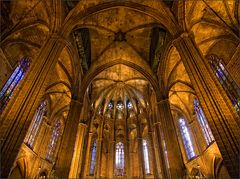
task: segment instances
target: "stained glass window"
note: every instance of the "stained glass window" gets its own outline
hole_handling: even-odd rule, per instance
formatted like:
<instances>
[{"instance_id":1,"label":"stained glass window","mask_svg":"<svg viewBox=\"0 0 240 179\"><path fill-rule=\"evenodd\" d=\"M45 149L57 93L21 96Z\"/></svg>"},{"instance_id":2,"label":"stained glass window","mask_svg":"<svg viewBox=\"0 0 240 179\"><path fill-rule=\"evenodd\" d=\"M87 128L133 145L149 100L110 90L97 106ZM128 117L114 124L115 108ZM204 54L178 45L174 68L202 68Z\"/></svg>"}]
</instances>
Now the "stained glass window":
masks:
<instances>
[{"instance_id":1,"label":"stained glass window","mask_svg":"<svg viewBox=\"0 0 240 179\"><path fill-rule=\"evenodd\" d=\"M147 142L144 138L143 141L143 150L144 160L145 172L146 174L150 174L150 168L149 159L148 146Z\"/></svg>"},{"instance_id":2,"label":"stained glass window","mask_svg":"<svg viewBox=\"0 0 240 179\"><path fill-rule=\"evenodd\" d=\"M197 99L195 99L194 102L194 109L196 113L198 121L199 121L200 125L204 135L205 140L207 144L208 145L215 140L214 139L214 138L212 134L211 129L210 129L205 116L201 107Z\"/></svg>"},{"instance_id":3,"label":"stained glass window","mask_svg":"<svg viewBox=\"0 0 240 179\"><path fill-rule=\"evenodd\" d=\"M59 119L55 124L53 128L52 134L48 147L46 159L50 161L54 160L53 159L56 148L60 133L61 127L61 123Z\"/></svg>"},{"instance_id":4,"label":"stained glass window","mask_svg":"<svg viewBox=\"0 0 240 179\"><path fill-rule=\"evenodd\" d=\"M124 106L122 102L121 101L117 103L116 108L119 110L123 110L124 108Z\"/></svg>"},{"instance_id":5,"label":"stained glass window","mask_svg":"<svg viewBox=\"0 0 240 179\"><path fill-rule=\"evenodd\" d=\"M94 175L95 164L96 162L96 157L97 145L96 140L94 140L91 151L91 156L90 171L90 175Z\"/></svg>"},{"instance_id":6,"label":"stained glass window","mask_svg":"<svg viewBox=\"0 0 240 179\"><path fill-rule=\"evenodd\" d=\"M36 112L31 126L28 134L26 138L25 137L25 142L28 146L32 147L34 143L36 136L39 130L39 128L42 122L44 114L45 114L46 110L46 103L47 102L43 101L38 108Z\"/></svg>"},{"instance_id":7,"label":"stained glass window","mask_svg":"<svg viewBox=\"0 0 240 179\"><path fill-rule=\"evenodd\" d=\"M180 118L179 121L179 125L180 131L184 145L187 155L188 159L190 159L194 157L195 156L195 152L194 151L192 142L190 136L189 132L184 119L182 118Z\"/></svg>"},{"instance_id":8,"label":"stained glass window","mask_svg":"<svg viewBox=\"0 0 240 179\"><path fill-rule=\"evenodd\" d=\"M123 176L124 174L124 144L122 142L118 142L116 145L116 156L115 161L116 159L115 163L116 161L116 175L119 176Z\"/></svg>"},{"instance_id":9,"label":"stained glass window","mask_svg":"<svg viewBox=\"0 0 240 179\"><path fill-rule=\"evenodd\" d=\"M22 79L23 79L24 76L29 67L30 63L30 61L28 59L24 58L22 58L19 64L14 71L6 83L3 87L0 93L0 111L2 111L7 104L11 97L14 90Z\"/></svg>"},{"instance_id":10,"label":"stained glass window","mask_svg":"<svg viewBox=\"0 0 240 179\"><path fill-rule=\"evenodd\" d=\"M240 116L240 89L237 85L236 83L231 77L225 68L223 64L222 64L220 59L215 56L210 56L210 63L213 70L219 81L223 87L231 101L235 109Z\"/></svg>"},{"instance_id":11,"label":"stained glass window","mask_svg":"<svg viewBox=\"0 0 240 179\"><path fill-rule=\"evenodd\" d=\"M127 105L128 109L132 109L133 107L132 103L129 101Z\"/></svg>"},{"instance_id":12,"label":"stained glass window","mask_svg":"<svg viewBox=\"0 0 240 179\"><path fill-rule=\"evenodd\" d=\"M163 147L166 159L167 168L170 168L168 157L168 154L165 141L164 139L162 142L163 143Z\"/></svg>"},{"instance_id":13,"label":"stained glass window","mask_svg":"<svg viewBox=\"0 0 240 179\"><path fill-rule=\"evenodd\" d=\"M113 107L113 103L111 102L109 102L108 107L108 109L112 109Z\"/></svg>"}]
</instances>

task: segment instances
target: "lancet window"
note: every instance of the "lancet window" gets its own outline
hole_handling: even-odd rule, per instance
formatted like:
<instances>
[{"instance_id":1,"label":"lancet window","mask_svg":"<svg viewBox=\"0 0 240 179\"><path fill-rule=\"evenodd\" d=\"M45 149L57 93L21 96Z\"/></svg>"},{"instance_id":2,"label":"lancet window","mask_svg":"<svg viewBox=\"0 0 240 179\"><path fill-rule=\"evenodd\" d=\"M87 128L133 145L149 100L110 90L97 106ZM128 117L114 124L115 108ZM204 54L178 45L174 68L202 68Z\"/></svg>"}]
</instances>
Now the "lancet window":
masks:
<instances>
[{"instance_id":1,"label":"lancet window","mask_svg":"<svg viewBox=\"0 0 240 179\"><path fill-rule=\"evenodd\" d=\"M229 74L222 63L221 64L221 60L215 56L211 56L210 59L210 63L213 70L213 71L229 97L236 111L240 114L240 89L237 85L236 83Z\"/></svg>"},{"instance_id":2,"label":"lancet window","mask_svg":"<svg viewBox=\"0 0 240 179\"><path fill-rule=\"evenodd\" d=\"M187 127L184 119L182 118L180 118L179 121L179 125L180 131L182 138L183 142L186 152L188 159L193 159L191 158L195 157L195 154L192 142L190 136L189 131Z\"/></svg>"},{"instance_id":3,"label":"lancet window","mask_svg":"<svg viewBox=\"0 0 240 179\"><path fill-rule=\"evenodd\" d=\"M0 111L2 111L7 104L11 97L15 88L16 88L19 83L23 78L30 65L30 61L26 58L22 58L18 66L17 66L12 74L8 80L5 84L0 92Z\"/></svg>"},{"instance_id":4,"label":"lancet window","mask_svg":"<svg viewBox=\"0 0 240 179\"><path fill-rule=\"evenodd\" d=\"M198 100L196 98L194 101L194 109L196 113L198 121L199 121L200 125L204 135L205 140L207 144L208 145L214 141L214 138L212 134L211 129L210 129L205 116L201 107Z\"/></svg>"},{"instance_id":5,"label":"lancet window","mask_svg":"<svg viewBox=\"0 0 240 179\"><path fill-rule=\"evenodd\" d=\"M144 160L145 172L146 174L150 174L150 170L149 157L148 145L147 140L143 139L143 150Z\"/></svg>"},{"instance_id":6,"label":"lancet window","mask_svg":"<svg viewBox=\"0 0 240 179\"><path fill-rule=\"evenodd\" d=\"M91 150L91 154L90 169L89 175L90 173L90 175L94 175L96 161L96 157L97 145L96 140L94 140Z\"/></svg>"},{"instance_id":7,"label":"lancet window","mask_svg":"<svg viewBox=\"0 0 240 179\"><path fill-rule=\"evenodd\" d=\"M116 175L119 176L123 176L124 174L124 144L122 142L118 142L116 145L116 159L115 157L116 165Z\"/></svg>"},{"instance_id":8,"label":"lancet window","mask_svg":"<svg viewBox=\"0 0 240 179\"><path fill-rule=\"evenodd\" d=\"M47 160L52 161L56 150L58 139L59 141L60 132L62 125L61 127L61 123L59 119L55 124L53 128L52 135L48 146L48 150L46 158Z\"/></svg>"},{"instance_id":9,"label":"lancet window","mask_svg":"<svg viewBox=\"0 0 240 179\"><path fill-rule=\"evenodd\" d=\"M25 137L25 142L29 147L33 147L34 142L40 127L43 120L43 117L46 111L46 103L47 102L43 101L38 108L36 112L31 126L28 134L26 138Z\"/></svg>"}]
</instances>

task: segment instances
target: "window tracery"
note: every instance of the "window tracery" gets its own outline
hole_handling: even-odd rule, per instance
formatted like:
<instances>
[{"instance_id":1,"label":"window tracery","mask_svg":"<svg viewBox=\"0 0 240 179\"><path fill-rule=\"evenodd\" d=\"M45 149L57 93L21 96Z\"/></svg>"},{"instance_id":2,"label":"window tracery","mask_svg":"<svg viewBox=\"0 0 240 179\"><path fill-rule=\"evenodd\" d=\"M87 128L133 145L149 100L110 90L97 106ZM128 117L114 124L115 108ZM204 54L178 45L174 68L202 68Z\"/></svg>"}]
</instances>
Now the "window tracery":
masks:
<instances>
[{"instance_id":1,"label":"window tracery","mask_svg":"<svg viewBox=\"0 0 240 179\"><path fill-rule=\"evenodd\" d=\"M210 129L205 116L201 107L197 99L194 99L194 109L196 113L197 117L197 118L199 122L204 135L205 140L207 144L208 145L214 141L214 138L212 134L211 129Z\"/></svg>"},{"instance_id":2,"label":"window tracery","mask_svg":"<svg viewBox=\"0 0 240 179\"><path fill-rule=\"evenodd\" d=\"M42 122L44 114L46 113L46 103L47 102L43 101L38 108L35 114L34 119L28 134L26 138L25 137L25 142L29 147L33 147L34 142L37 134L39 130L39 128Z\"/></svg>"},{"instance_id":3,"label":"window tracery","mask_svg":"<svg viewBox=\"0 0 240 179\"><path fill-rule=\"evenodd\" d=\"M18 66L17 66L12 74L8 80L3 87L0 93L0 111L2 111L7 104L11 97L13 93L15 88L16 88L19 83L23 78L30 65L30 63L29 59L25 58L22 58Z\"/></svg>"},{"instance_id":4,"label":"window tracery","mask_svg":"<svg viewBox=\"0 0 240 179\"><path fill-rule=\"evenodd\" d=\"M118 101L117 105L116 106L117 110L122 111L124 109L124 105L123 105L122 101Z\"/></svg>"},{"instance_id":5,"label":"window tracery","mask_svg":"<svg viewBox=\"0 0 240 179\"><path fill-rule=\"evenodd\" d=\"M143 150L144 160L145 172L146 174L150 174L150 167L149 160L148 145L147 140L143 139Z\"/></svg>"},{"instance_id":6,"label":"window tracery","mask_svg":"<svg viewBox=\"0 0 240 179\"><path fill-rule=\"evenodd\" d=\"M46 158L47 160L52 161L53 159L57 144L60 134L61 127L61 123L59 119L54 126L51 137L48 147L48 150Z\"/></svg>"},{"instance_id":7,"label":"window tracery","mask_svg":"<svg viewBox=\"0 0 240 179\"><path fill-rule=\"evenodd\" d=\"M132 109L133 107L132 103L129 101L127 105L128 109Z\"/></svg>"},{"instance_id":8,"label":"window tracery","mask_svg":"<svg viewBox=\"0 0 240 179\"><path fill-rule=\"evenodd\" d=\"M219 81L223 87L231 101L234 107L238 114L240 114L240 89L237 85L236 83L229 74L222 63L220 59L215 56L210 56L210 63L213 71L217 77Z\"/></svg>"},{"instance_id":9,"label":"window tracery","mask_svg":"<svg viewBox=\"0 0 240 179\"><path fill-rule=\"evenodd\" d=\"M118 142L116 145L116 154L115 152L116 156L116 175L119 176L123 176L124 174L124 144L122 142Z\"/></svg>"},{"instance_id":10,"label":"window tracery","mask_svg":"<svg viewBox=\"0 0 240 179\"><path fill-rule=\"evenodd\" d=\"M113 103L111 102L109 102L108 107L108 109L113 109Z\"/></svg>"},{"instance_id":11,"label":"window tracery","mask_svg":"<svg viewBox=\"0 0 240 179\"><path fill-rule=\"evenodd\" d=\"M95 165L96 161L96 157L97 145L96 140L94 140L91 151L91 155L90 170L89 174L91 175L94 175Z\"/></svg>"},{"instance_id":12,"label":"window tracery","mask_svg":"<svg viewBox=\"0 0 240 179\"><path fill-rule=\"evenodd\" d=\"M189 132L184 119L182 118L180 118L179 121L179 125L180 131L184 145L187 155L188 159L193 159L191 158L195 157L195 153L194 151L192 142L190 136Z\"/></svg>"}]
</instances>

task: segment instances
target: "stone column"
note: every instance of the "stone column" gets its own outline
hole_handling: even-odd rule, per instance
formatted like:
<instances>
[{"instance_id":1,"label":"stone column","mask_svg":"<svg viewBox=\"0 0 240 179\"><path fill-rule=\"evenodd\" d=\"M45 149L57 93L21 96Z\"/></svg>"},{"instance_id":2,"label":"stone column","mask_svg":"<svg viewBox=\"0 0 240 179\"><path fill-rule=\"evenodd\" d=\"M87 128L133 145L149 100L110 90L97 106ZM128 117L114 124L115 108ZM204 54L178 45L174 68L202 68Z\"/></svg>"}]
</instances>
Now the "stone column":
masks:
<instances>
[{"instance_id":1,"label":"stone column","mask_svg":"<svg viewBox=\"0 0 240 179\"><path fill-rule=\"evenodd\" d=\"M110 152L109 156L110 155L108 163L109 165L108 164L109 168L109 173L108 175L110 179L111 179L115 177L115 149L116 143L114 139L112 142L111 140L110 148Z\"/></svg>"},{"instance_id":2,"label":"stone column","mask_svg":"<svg viewBox=\"0 0 240 179\"><path fill-rule=\"evenodd\" d=\"M84 167L84 171L83 175L84 177L89 175L90 164L91 160L91 154L92 156L91 151L92 153L91 148L93 133L91 132L89 132L88 141L87 148L85 154L86 152L86 157L85 161L86 161L84 165L85 165Z\"/></svg>"},{"instance_id":3,"label":"stone column","mask_svg":"<svg viewBox=\"0 0 240 179\"><path fill-rule=\"evenodd\" d=\"M148 113L148 133L149 147L149 151L150 167L150 171L154 178L159 179L161 178L161 174L162 168L161 163L160 161L162 160L160 155L159 152L161 150L157 150L159 149L157 145L156 147L156 141L154 139L154 124L153 126L154 119L156 116L156 112L155 110L151 111L154 113ZM153 142L154 140L155 142L155 143ZM155 108L156 110L156 107Z\"/></svg>"},{"instance_id":4,"label":"stone column","mask_svg":"<svg viewBox=\"0 0 240 179\"><path fill-rule=\"evenodd\" d=\"M216 77L213 73L211 68L206 59L202 55L192 38L187 35L189 34L182 34L174 43L181 57L185 67L187 71L200 103L208 122L221 153L223 158L223 161L228 170L229 173L232 178L239 178L239 151L240 131L239 127L240 123L240 119L232 105L226 93L223 89Z\"/></svg>"},{"instance_id":5,"label":"stone column","mask_svg":"<svg viewBox=\"0 0 240 179\"><path fill-rule=\"evenodd\" d=\"M153 143L154 149L154 156L157 157L156 160L156 165L158 169L158 177L160 178L161 175L161 178L167 178L167 172L166 161L164 156L164 152L162 144L161 130L161 126L159 122L155 122L154 125L153 139L155 142ZM161 174L160 172L161 169Z\"/></svg>"},{"instance_id":6,"label":"stone column","mask_svg":"<svg viewBox=\"0 0 240 179\"><path fill-rule=\"evenodd\" d=\"M102 150L103 134L103 118L99 127L99 133L97 141L97 152L96 163L95 167L96 166L95 174L96 178L100 178L101 172L101 166L102 160L101 162L102 156Z\"/></svg>"},{"instance_id":7,"label":"stone column","mask_svg":"<svg viewBox=\"0 0 240 179\"><path fill-rule=\"evenodd\" d=\"M83 123L79 123L78 126L78 128L76 140L74 150L74 154L72 160L69 176L69 178L79 178L80 170L81 166L80 166L81 164L83 151L83 146L85 133L87 126L87 125Z\"/></svg>"},{"instance_id":8,"label":"stone column","mask_svg":"<svg viewBox=\"0 0 240 179\"><path fill-rule=\"evenodd\" d=\"M14 94L6 107L0 117L1 129L0 127L1 150L1 177L7 177L26 135L28 129L30 125L33 118L35 112L43 95L50 76L51 72L54 68L57 62L58 57L65 46L66 42L57 35L52 35L46 42L43 46L36 59L33 59L29 69L19 86L18 91Z\"/></svg>"},{"instance_id":9,"label":"stone column","mask_svg":"<svg viewBox=\"0 0 240 179\"><path fill-rule=\"evenodd\" d=\"M111 151L109 150L107 154L107 163L106 161L107 165L107 170L106 175L109 179L110 177L109 176L111 175L109 174L112 170L111 171L111 167L112 169L110 161L112 160L111 157ZM110 141L110 143L111 143L111 142Z\"/></svg>"},{"instance_id":10,"label":"stone column","mask_svg":"<svg viewBox=\"0 0 240 179\"><path fill-rule=\"evenodd\" d=\"M161 178L158 175L158 173L156 158L154 150L153 138L152 138L153 136L152 131L150 131L148 132L149 144L149 159L151 159L149 163L150 163L150 171L152 175L153 173L154 178Z\"/></svg>"},{"instance_id":11,"label":"stone column","mask_svg":"<svg viewBox=\"0 0 240 179\"><path fill-rule=\"evenodd\" d=\"M140 124L141 126L140 119L138 116L137 121L137 136L138 150L138 154L139 162L138 160L139 164L138 163L139 167L139 178L144 178L144 167L145 169L144 162L143 154L142 143L142 132Z\"/></svg>"},{"instance_id":12,"label":"stone column","mask_svg":"<svg viewBox=\"0 0 240 179\"><path fill-rule=\"evenodd\" d=\"M131 176L130 161L130 150L129 135L129 130L127 122L127 118L125 115L125 130L126 128L125 135L126 135L124 148L125 148L124 150L126 151L125 156L125 160L124 158L126 166L126 168L125 166L126 170L126 177L129 178L133 176ZM126 111L126 108L125 109Z\"/></svg>"},{"instance_id":13,"label":"stone column","mask_svg":"<svg viewBox=\"0 0 240 179\"><path fill-rule=\"evenodd\" d=\"M167 170L166 168L168 178L181 178L184 174L183 172L184 168L181 151L179 145L175 128L174 123L171 112L170 105L168 99L163 99L165 100L158 101L157 104L158 104L159 116L160 121L156 124L156 126L160 132L161 130L163 135L159 135L164 138L163 139L165 142L167 153L167 157L165 153L164 151L165 164L165 167L169 168ZM163 144L161 146L163 149ZM167 176L163 176L164 178Z\"/></svg>"},{"instance_id":14,"label":"stone column","mask_svg":"<svg viewBox=\"0 0 240 179\"><path fill-rule=\"evenodd\" d=\"M82 103L78 101L72 99L71 102L70 106L70 110L67 118L65 124L58 153L57 160L56 158L55 170L56 176L60 178L68 178L70 174L71 161L72 161L76 139L79 141L79 146L83 146L85 134L86 125L84 124L79 124L82 105ZM71 173L75 175L77 171L72 170L73 173ZM79 128L79 133L78 140L77 138L77 134Z\"/></svg>"},{"instance_id":15,"label":"stone column","mask_svg":"<svg viewBox=\"0 0 240 179\"><path fill-rule=\"evenodd\" d=\"M128 146L130 146L129 149L130 147L129 154L129 173L131 177L128 177L131 178L132 176L132 179L134 175L133 174L133 164L134 166L133 159L133 152L131 150L131 145Z\"/></svg>"},{"instance_id":16,"label":"stone column","mask_svg":"<svg viewBox=\"0 0 240 179\"><path fill-rule=\"evenodd\" d=\"M160 124L158 121L160 120L156 119L159 117L158 112L159 114L157 105L154 101L153 107L154 105L152 117L153 118L152 123L154 124L150 124L149 122L149 126L151 126L152 134L153 135L149 138L153 139L151 141L153 149L153 155L155 162L156 171L154 171L154 176L156 179L163 178L167 178L167 174L165 164L164 153L162 145L161 136Z\"/></svg>"},{"instance_id":17,"label":"stone column","mask_svg":"<svg viewBox=\"0 0 240 179\"><path fill-rule=\"evenodd\" d=\"M240 69L239 71L240 67L240 44L239 44L236 49L236 50L231 59L227 65L227 69L234 81L237 83L238 87L240 87L240 77L239 79L240 73Z\"/></svg>"},{"instance_id":18,"label":"stone column","mask_svg":"<svg viewBox=\"0 0 240 179\"><path fill-rule=\"evenodd\" d=\"M130 152L129 144L129 140L127 136L126 137L124 148L126 148L124 150L126 151L124 155L125 157L124 161L125 159L126 168L125 166L126 170L126 177L129 178L131 177L130 170L131 172L130 167L130 154L129 150Z\"/></svg>"},{"instance_id":19,"label":"stone column","mask_svg":"<svg viewBox=\"0 0 240 179\"><path fill-rule=\"evenodd\" d=\"M142 143L142 139L139 135L137 139L138 141L138 151L139 165L139 178L145 178L144 172L145 174L144 169L145 169L144 162L143 154Z\"/></svg>"}]
</instances>

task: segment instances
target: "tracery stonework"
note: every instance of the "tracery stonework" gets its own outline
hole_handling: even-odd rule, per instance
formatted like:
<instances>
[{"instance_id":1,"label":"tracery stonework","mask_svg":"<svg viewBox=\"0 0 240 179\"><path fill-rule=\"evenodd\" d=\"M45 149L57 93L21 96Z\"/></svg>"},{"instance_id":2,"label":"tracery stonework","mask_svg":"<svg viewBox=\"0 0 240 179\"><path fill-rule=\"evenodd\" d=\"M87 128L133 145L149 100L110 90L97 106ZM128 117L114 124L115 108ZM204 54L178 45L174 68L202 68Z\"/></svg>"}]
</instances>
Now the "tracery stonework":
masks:
<instances>
[{"instance_id":1,"label":"tracery stonework","mask_svg":"<svg viewBox=\"0 0 240 179\"><path fill-rule=\"evenodd\" d=\"M209 1L200 0L196 1L182 0L171 1L163 0L42 0L1 1L1 9L0 84L0 104L1 178L42 178L120 179L209 178L240 178L239 170L240 112L239 54L240 30L240 1L213 0Z\"/></svg>"}]
</instances>

